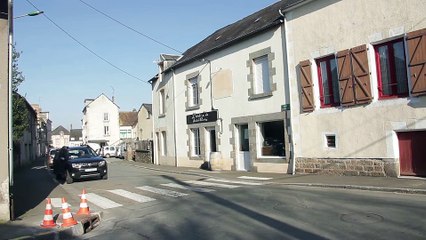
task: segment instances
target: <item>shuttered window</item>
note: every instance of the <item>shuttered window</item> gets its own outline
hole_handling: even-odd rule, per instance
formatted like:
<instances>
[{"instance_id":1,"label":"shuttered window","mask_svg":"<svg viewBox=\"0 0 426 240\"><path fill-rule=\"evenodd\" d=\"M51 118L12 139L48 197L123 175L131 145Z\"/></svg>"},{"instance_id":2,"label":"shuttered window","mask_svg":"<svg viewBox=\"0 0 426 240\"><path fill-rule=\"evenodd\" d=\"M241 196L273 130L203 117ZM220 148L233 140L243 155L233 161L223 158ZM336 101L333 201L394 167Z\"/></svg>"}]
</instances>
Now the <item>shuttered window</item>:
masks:
<instances>
[{"instance_id":1,"label":"shuttered window","mask_svg":"<svg viewBox=\"0 0 426 240\"><path fill-rule=\"evenodd\" d=\"M258 94L267 93L271 92L271 88L269 78L269 73L268 58L265 54L265 56L260 57L253 60L254 62L254 94Z\"/></svg>"},{"instance_id":2,"label":"shuttered window","mask_svg":"<svg viewBox=\"0 0 426 240\"><path fill-rule=\"evenodd\" d=\"M341 106L349 106L357 104L365 104L371 102L372 97L371 90L370 75L368 63L367 49L365 45L361 45L363 46L356 47L349 50L345 50L338 52L337 56L339 79L339 84L341 96Z\"/></svg>"},{"instance_id":3,"label":"shuttered window","mask_svg":"<svg viewBox=\"0 0 426 240\"><path fill-rule=\"evenodd\" d=\"M301 96L301 103L302 111L304 112L308 112L313 111L314 107L315 107L314 103L313 92L313 85L311 69L311 64L309 60L306 60L299 63L300 69L299 67L300 74Z\"/></svg>"},{"instance_id":4,"label":"shuttered window","mask_svg":"<svg viewBox=\"0 0 426 240\"><path fill-rule=\"evenodd\" d=\"M408 94L408 88L407 73L405 57L405 51L403 39L398 39L375 46L375 52L377 72L379 95L380 98L400 97L406 97Z\"/></svg>"},{"instance_id":5,"label":"shuttered window","mask_svg":"<svg viewBox=\"0 0 426 240\"><path fill-rule=\"evenodd\" d=\"M417 96L426 94L426 29L415 31L407 34L408 59L408 64L410 72L411 90L411 96Z\"/></svg>"}]
</instances>

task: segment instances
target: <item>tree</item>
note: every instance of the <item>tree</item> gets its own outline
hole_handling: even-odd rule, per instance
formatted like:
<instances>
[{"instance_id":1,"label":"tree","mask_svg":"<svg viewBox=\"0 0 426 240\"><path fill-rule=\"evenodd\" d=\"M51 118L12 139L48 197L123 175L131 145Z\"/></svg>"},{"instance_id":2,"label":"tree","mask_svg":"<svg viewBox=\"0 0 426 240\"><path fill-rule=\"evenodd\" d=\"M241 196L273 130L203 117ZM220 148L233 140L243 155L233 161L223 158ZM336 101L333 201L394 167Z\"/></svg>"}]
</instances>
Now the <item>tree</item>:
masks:
<instances>
[{"instance_id":1,"label":"tree","mask_svg":"<svg viewBox=\"0 0 426 240\"><path fill-rule=\"evenodd\" d=\"M18 61L20 56L21 56L22 52L17 51L15 47L15 45L13 45L12 48L12 91L14 92L18 92L18 88L21 83L25 80L25 78L21 71L19 71Z\"/></svg>"},{"instance_id":2,"label":"tree","mask_svg":"<svg viewBox=\"0 0 426 240\"><path fill-rule=\"evenodd\" d=\"M12 53L12 89L13 93L12 100L12 110L13 132L13 141L15 142L19 140L23 135L25 131L29 126L29 113L27 108L25 99L17 93L18 87L25 79L21 71L19 71L18 60L22 52L17 52L13 44Z\"/></svg>"}]
</instances>

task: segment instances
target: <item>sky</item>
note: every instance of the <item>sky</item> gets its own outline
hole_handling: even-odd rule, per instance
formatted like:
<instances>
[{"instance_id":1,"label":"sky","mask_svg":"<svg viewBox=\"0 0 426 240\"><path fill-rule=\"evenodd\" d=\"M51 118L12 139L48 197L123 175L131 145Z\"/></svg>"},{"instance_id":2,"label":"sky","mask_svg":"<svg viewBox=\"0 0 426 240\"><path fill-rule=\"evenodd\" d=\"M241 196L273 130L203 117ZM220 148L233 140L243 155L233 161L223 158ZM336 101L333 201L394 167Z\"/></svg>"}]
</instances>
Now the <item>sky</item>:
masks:
<instances>
[{"instance_id":1,"label":"sky","mask_svg":"<svg viewBox=\"0 0 426 240\"><path fill-rule=\"evenodd\" d=\"M18 60L19 68L26 80L19 86L18 91L30 104L39 104L43 112L49 112L49 117L52 122L52 130L61 125L67 129L80 129L85 99L94 99L103 93L111 99L113 95L120 111L138 110L143 103L151 103L151 86L147 81L158 73L156 62L161 54L180 54L216 31L274 3L279 0L216 0L212 1L190 0L57 0L14 0L14 42L17 50L22 53ZM43 10L44 14L36 16L18 17L37 10Z\"/></svg>"}]
</instances>

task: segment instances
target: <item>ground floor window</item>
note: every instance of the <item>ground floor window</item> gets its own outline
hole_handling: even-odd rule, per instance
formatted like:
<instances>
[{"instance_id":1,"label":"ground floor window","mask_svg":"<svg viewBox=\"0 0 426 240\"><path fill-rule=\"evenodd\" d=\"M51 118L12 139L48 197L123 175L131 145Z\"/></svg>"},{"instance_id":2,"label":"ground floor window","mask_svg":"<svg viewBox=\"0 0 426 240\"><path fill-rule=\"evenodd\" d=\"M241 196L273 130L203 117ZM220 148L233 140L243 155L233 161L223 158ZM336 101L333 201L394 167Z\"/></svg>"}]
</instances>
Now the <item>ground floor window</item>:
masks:
<instances>
[{"instance_id":1,"label":"ground floor window","mask_svg":"<svg viewBox=\"0 0 426 240\"><path fill-rule=\"evenodd\" d=\"M200 132L199 128L194 128L192 129L191 130L191 150L192 148L191 155L194 156L198 156L201 154L200 141Z\"/></svg>"},{"instance_id":2,"label":"ground floor window","mask_svg":"<svg viewBox=\"0 0 426 240\"><path fill-rule=\"evenodd\" d=\"M166 133L167 132L163 131L161 133L161 154L162 156L166 156L167 154L167 138Z\"/></svg>"},{"instance_id":3,"label":"ground floor window","mask_svg":"<svg viewBox=\"0 0 426 240\"><path fill-rule=\"evenodd\" d=\"M269 122L264 122L258 123L259 129L259 136L260 144L261 152L260 150L261 156L278 156L280 157L285 156L284 139L284 121L273 121Z\"/></svg>"}]
</instances>

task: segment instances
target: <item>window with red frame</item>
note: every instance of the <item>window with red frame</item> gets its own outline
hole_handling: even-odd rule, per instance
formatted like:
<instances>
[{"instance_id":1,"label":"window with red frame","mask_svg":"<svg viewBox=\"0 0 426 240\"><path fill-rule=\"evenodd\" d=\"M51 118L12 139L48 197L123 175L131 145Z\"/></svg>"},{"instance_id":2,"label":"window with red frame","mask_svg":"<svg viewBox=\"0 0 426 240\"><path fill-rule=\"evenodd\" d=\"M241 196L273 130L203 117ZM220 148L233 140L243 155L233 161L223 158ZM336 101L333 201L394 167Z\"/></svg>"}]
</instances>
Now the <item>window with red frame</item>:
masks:
<instances>
[{"instance_id":1,"label":"window with red frame","mask_svg":"<svg viewBox=\"0 0 426 240\"><path fill-rule=\"evenodd\" d=\"M377 72L378 78L379 98L383 98L404 97L408 96L408 84L406 64L405 55L405 51L403 39L398 39L393 41L388 42L375 46L375 52Z\"/></svg>"},{"instance_id":2,"label":"window with red frame","mask_svg":"<svg viewBox=\"0 0 426 240\"><path fill-rule=\"evenodd\" d=\"M340 105L339 87L337 71L337 63L334 55L332 55L316 60L318 72L319 80L320 95L321 107L328 107Z\"/></svg>"}]
</instances>

